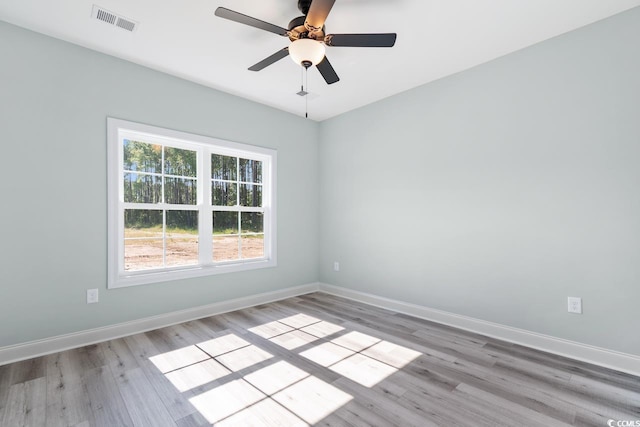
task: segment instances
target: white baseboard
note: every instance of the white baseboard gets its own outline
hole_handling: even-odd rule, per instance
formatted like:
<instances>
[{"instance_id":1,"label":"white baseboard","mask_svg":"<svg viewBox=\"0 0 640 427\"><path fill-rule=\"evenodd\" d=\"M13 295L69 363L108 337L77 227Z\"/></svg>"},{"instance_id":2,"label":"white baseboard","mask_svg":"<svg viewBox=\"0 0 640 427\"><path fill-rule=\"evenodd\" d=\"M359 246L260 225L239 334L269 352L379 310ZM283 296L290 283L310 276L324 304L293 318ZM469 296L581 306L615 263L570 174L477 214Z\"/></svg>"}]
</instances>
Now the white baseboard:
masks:
<instances>
[{"instance_id":1,"label":"white baseboard","mask_svg":"<svg viewBox=\"0 0 640 427\"><path fill-rule=\"evenodd\" d=\"M105 341L197 319L280 300L317 291L320 285L316 283L298 286L215 303L197 307L112 325L53 337L0 348L0 366L6 364L18 361Z\"/></svg>"},{"instance_id":2,"label":"white baseboard","mask_svg":"<svg viewBox=\"0 0 640 427\"><path fill-rule=\"evenodd\" d=\"M319 283L319 291L346 298L382 308L447 325L461 329L555 354L628 373L633 375L640 376L640 356L623 353L520 329L439 310L374 295L327 284Z\"/></svg>"},{"instance_id":3,"label":"white baseboard","mask_svg":"<svg viewBox=\"0 0 640 427\"><path fill-rule=\"evenodd\" d=\"M220 302L104 327L77 332L0 348L0 366L5 364L118 338L180 323L293 297L317 291L342 297L480 334L593 364L640 376L640 357L524 330L443 311L323 283L312 283L299 286Z\"/></svg>"}]
</instances>

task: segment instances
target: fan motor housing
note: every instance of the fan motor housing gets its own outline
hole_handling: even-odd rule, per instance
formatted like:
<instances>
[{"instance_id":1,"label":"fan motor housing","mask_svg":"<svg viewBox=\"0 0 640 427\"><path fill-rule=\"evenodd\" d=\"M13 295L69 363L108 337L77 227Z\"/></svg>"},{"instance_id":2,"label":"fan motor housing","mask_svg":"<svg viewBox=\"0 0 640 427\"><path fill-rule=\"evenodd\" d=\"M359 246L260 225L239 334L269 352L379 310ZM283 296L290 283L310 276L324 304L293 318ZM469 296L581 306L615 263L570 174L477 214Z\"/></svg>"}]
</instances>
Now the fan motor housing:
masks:
<instances>
[{"instance_id":1,"label":"fan motor housing","mask_svg":"<svg viewBox=\"0 0 640 427\"><path fill-rule=\"evenodd\" d=\"M323 26L322 30L311 34L305 25L306 16L300 16L291 20L288 26L289 33L288 35L290 40L293 41L303 38L310 38L322 41L324 38L325 31L325 27Z\"/></svg>"},{"instance_id":2,"label":"fan motor housing","mask_svg":"<svg viewBox=\"0 0 640 427\"><path fill-rule=\"evenodd\" d=\"M306 17L304 16L300 16L291 20L287 28L291 31L292 30L301 27L305 29L304 24Z\"/></svg>"}]
</instances>

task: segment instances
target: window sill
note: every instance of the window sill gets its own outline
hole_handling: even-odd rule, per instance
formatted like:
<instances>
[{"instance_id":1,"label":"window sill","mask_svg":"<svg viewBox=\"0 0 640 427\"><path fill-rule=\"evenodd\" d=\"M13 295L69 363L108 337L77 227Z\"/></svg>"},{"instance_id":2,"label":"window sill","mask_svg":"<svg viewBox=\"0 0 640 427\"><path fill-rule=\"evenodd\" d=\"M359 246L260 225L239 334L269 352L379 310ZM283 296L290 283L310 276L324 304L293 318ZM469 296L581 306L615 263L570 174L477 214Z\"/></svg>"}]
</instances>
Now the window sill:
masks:
<instances>
[{"instance_id":1,"label":"window sill","mask_svg":"<svg viewBox=\"0 0 640 427\"><path fill-rule=\"evenodd\" d=\"M259 259L254 261L249 260L241 263L231 263L200 266L187 267L166 271L152 271L146 272L142 271L129 274L114 274L109 277L108 284L108 289L113 289L141 285L207 276L253 270L257 269L274 267L278 266L275 259Z\"/></svg>"}]
</instances>

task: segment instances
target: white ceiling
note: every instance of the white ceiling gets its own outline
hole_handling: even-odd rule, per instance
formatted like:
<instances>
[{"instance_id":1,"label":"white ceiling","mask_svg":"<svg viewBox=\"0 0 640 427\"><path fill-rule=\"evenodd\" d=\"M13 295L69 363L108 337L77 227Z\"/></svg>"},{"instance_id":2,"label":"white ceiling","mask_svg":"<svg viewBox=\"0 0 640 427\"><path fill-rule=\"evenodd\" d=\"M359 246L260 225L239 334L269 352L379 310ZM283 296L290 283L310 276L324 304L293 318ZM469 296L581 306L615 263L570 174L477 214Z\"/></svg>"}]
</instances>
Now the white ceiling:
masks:
<instances>
[{"instance_id":1,"label":"white ceiling","mask_svg":"<svg viewBox=\"0 0 640 427\"><path fill-rule=\"evenodd\" d=\"M320 121L409 89L466 69L533 44L640 5L639 0L338 0L326 21L327 33L396 32L398 36L395 48L327 48L327 55L342 81L328 87L316 69L309 70L309 118ZM304 98L295 94L300 90L301 68L286 58L259 72L251 72L246 68L288 45L287 38L213 16L215 9L222 6L286 28L291 19L300 15L296 0L1 0L0 19L39 32L283 110L300 115L304 114ZM91 18L93 3L138 22L138 29L131 33Z\"/></svg>"}]
</instances>

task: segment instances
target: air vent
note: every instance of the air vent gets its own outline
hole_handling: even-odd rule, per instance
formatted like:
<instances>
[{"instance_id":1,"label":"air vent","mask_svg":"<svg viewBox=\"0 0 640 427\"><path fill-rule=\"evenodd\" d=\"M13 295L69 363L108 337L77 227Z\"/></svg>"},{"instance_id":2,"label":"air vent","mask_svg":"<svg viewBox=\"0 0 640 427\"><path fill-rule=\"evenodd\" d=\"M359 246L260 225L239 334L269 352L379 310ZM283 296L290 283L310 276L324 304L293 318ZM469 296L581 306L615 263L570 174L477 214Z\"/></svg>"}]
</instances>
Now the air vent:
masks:
<instances>
[{"instance_id":1,"label":"air vent","mask_svg":"<svg viewBox=\"0 0 640 427\"><path fill-rule=\"evenodd\" d=\"M106 22L112 25L116 22L117 17L113 14L101 9L98 9L97 12L96 18L99 20Z\"/></svg>"},{"instance_id":2,"label":"air vent","mask_svg":"<svg viewBox=\"0 0 640 427\"><path fill-rule=\"evenodd\" d=\"M93 5L92 18L96 19L111 25L121 28L130 32L136 31L138 23L128 18L116 14L96 5Z\"/></svg>"},{"instance_id":3,"label":"air vent","mask_svg":"<svg viewBox=\"0 0 640 427\"><path fill-rule=\"evenodd\" d=\"M132 32L134 31L136 27L136 23L132 21L122 18L119 17L116 23L116 26Z\"/></svg>"}]
</instances>

